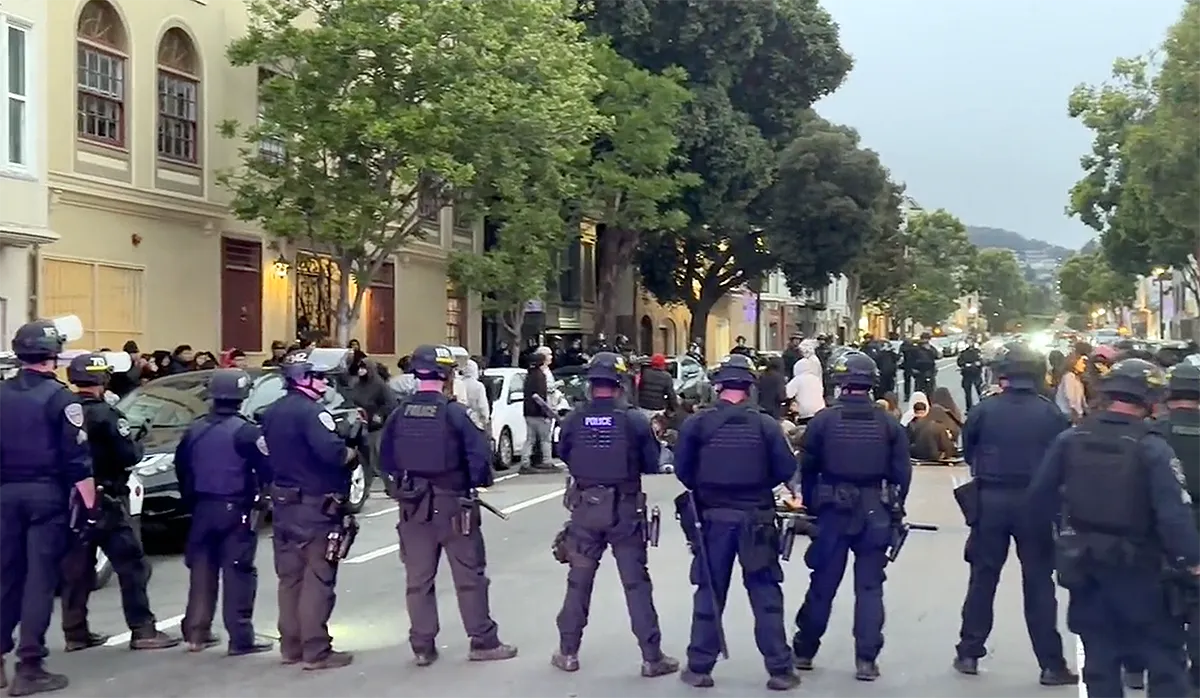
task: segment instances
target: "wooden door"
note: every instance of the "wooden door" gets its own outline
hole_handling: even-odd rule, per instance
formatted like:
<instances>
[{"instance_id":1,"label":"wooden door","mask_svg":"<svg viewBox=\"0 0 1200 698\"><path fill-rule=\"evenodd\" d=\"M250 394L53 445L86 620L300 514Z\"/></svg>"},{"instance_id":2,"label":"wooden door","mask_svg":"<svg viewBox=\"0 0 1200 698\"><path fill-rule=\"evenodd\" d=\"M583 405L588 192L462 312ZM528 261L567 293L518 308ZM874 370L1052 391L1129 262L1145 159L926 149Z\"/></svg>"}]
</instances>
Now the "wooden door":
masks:
<instances>
[{"instance_id":1,"label":"wooden door","mask_svg":"<svg viewBox=\"0 0 1200 698\"><path fill-rule=\"evenodd\" d=\"M228 238L221 238L221 350L235 348L248 352L261 352L263 344L262 334L262 309L263 287L262 264L262 246L259 242Z\"/></svg>"},{"instance_id":2,"label":"wooden door","mask_svg":"<svg viewBox=\"0 0 1200 698\"><path fill-rule=\"evenodd\" d=\"M384 263L373 279L369 288L367 323L367 333L366 352L372 355L391 355L396 353L395 330L395 269L393 263Z\"/></svg>"}]
</instances>

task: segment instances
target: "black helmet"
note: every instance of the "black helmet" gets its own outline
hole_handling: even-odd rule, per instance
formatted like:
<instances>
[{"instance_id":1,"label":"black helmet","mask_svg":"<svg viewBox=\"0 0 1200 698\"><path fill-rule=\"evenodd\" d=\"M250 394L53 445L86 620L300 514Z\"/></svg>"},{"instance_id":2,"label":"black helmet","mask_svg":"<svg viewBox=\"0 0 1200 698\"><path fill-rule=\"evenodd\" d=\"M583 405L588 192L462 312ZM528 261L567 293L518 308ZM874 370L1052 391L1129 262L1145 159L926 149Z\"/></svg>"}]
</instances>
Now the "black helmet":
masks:
<instances>
[{"instance_id":1,"label":"black helmet","mask_svg":"<svg viewBox=\"0 0 1200 698\"><path fill-rule=\"evenodd\" d=\"M1174 365L1167 373L1167 399L1194 400L1200 400L1200 366L1185 362Z\"/></svg>"},{"instance_id":2,"label":"black helmet","mask_svg":"<svg viewBox=\"0 0 1200 698\"><path fill-rule=\"evenodd\" d=\"M410 371L419 378L444 380L450 376L457 362L449 348L443 345L420 345L412 352L410 363Z\"/></svg>"},{"instance_id":3,"label":"black helmet","mask_svg":"<svg viewBox=\"0 0 1200 698\"><path fill-rule=\"evenodd\" d=\"M99 353L85 353L72 359L67 370L67 375L69 382L79 387L94 386L102 386L106 384L113 370L103 355Z\"/></svg>"},{"instance_id":4,"label":"black helmet","mask_svg":"<svg viewBox=\"0 0 1200 698\"><path fill-rule=\"evenodd\" d=\"M871 388L875 386L878 376L878 368L876 362L869 356L859 351L848 351L841 354L834 363L831 369L835 382L842 387Z\"/></svg>"},{"instance_id":5,"label":"black helmet","mask_svg":"<svg viewBox=\"0 0 1200 698\"><path fill-rule=\"evenodd\" d=\"M1145 405L1153 405L1166 385L1166 380L1162 370L1154 363L1141 359L1134 358L1121 360L1114 364L1100 382L1100 391L1115 399L1130 398L1122 401L1136 402Z\"/></svg>"},{"instance_id":6,"label":"black helmet","mask_svg":"<svg viewBox=\"0 0 1200 698\"><path fill-rule=\"evenodd\" d=\"M37 363L55 358L62 350L66 340L55 324L49 320L35 320L19 327L14 336L11 343L12 350L19 360L29 363Z\"/></svg>"},{"instance_id":7,"label":"black helmet","mask_svg":"<svg viewBox=\"0 0 1200 698\"><path fill-rule=\"evenodd\" d=\"M622 378L628 371L625 359L619 354L612 352L599 352L589 359L586 370L587 380L591 382L605 382L620 385Z\"/></svg>"},{"instance_id":8,"label":"black helmet","mask_svg":"<svg viewBox=\"0 0 1200 698\"><path fill-rule=\"evenodd\" d=\"M246 372L239 369L222 369L215 372L209 379L208 388L209 395L214 401L229 402L242 402L249 394L251 381L249 376Z\"/></svg>"},{"instance_id":9,"label":"black helmet","mask_svg":"<svg viewBox=\"0 0 1200 698\"><path fill-rule=\"evenodd\" d=\"M1003 378L1010 379L1015 377L1040 378L1044 372L1044 359L1023 342L1011 342L1001 347L994 358L994 365L998 376Z\"/></svg>"},{"instance_id":10,"label":"black helmet","mask_svg":"<svg viewBox=\"0 0 1200 698\"><path fill-rule=\"evenodd\" d=\"M745 389L756 382L756 375L754 365L750 358L741 354L731 354L722 358L717 367L712 377L712 382L718 385L738 389Z\"/></svg>"}]
</instances>

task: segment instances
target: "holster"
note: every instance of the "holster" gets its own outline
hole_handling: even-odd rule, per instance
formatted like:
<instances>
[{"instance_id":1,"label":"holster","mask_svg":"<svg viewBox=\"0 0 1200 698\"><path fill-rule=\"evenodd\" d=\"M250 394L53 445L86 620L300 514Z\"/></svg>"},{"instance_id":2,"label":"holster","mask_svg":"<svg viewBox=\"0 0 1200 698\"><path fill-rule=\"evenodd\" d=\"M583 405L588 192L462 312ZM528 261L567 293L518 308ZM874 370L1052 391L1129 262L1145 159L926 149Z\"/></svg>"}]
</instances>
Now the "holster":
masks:
<instances>
[{"instance_id":1,"label":"holster","mask_svg":"<svg viewBox=\"0 0 1200 698\"><path fill-rule=\"evenodd\" d=\"M570 560L567 542L570 523L566 522L553 539L551 550L553 558L560 564L568 564Z\"/></svg>"},{"instance_id":2,"label":"holster","mask_svg":"<svg viewBox=\"0 0 1200 698\"><path fill-rule=\"evenodd\" d=\"M656 505L650 510L645 522L646 542L651 547L658 547L661 529L661 509Z\"/></svg>"},{"instance_id":3,"label":"holster","mask_svg":"<svg viewBox=\"0 0 1200 698\"><path fill-rule=\"evenodd\" d=\"M1080 588L1086 581L1086 572L1088 549L1081 537L1072 530L1065 530L1058 533L1055 540L1055 559L1054 563L1058 585L1067 590Z\"/></svg>"},{"instance_id":4,"label":"holster","mask_svg":"<svg viewBox=\"0 0 1200 698\"><path fill-rule=\"evenodd\" d=\"M602 530L613 526L616 520L617 508L620 495L614 488L597 486L583 489L577 487L570 498L571 522L584 528ZM643 494L642 506L644 510L644 496Z\"/></svg>"},{"instance_id":5,"label":"holster","mask_svg":"<svg viewBox=\"0 0 1200 698\"><path fill-rule=\"evenodd\" d=\"M432 503L433 495L433 489L431 483L423 478L415 478L406 475L396 485L394 498L399 502L400 522L417 521L427 522L432 519L433 509Z\"/></svg>"},{"instance_id":6,"label":"holster","mask_svg":"<svg viewBox=\"0 0 1200 698\"><path fill-rule=\"evenodd\" d=\"M954 498L964 518L965 524L970 527L978 523L981 505L981 488L980 481L976 479L971 479L953 489Z\"/></svg>"},{"instance_id":7,"label":"holster","mask_svg":"<svg viewBox=\"0 0 1200 698\"><path fill-rule=\"evenodd\" d=\"M480 507L479 501L475 498L471 496L459 497L460 510L453 519L453 527L455 532L463 536L470 536L478 524L481 518Z\"/></svg>"},{"instance_id":8,"label":"holster","mask_svg":"<svg viewBox=\"0 0 1200 698\"><path fill-rule=\"evenodd\" d=\"M745 571L753 572L767 568L778 560L780 547L779 538L779 531L775 523L775 511L755 511L747 512L747 517L739 539L739 562Z\"/></svg>"},{"instance_id":9,"label":"holster","mask_svg":"<svg viewBox=\"0 0 1200 698\"><path fill-rule=\"evenodd\" d=\"M675 508L675 517L679 523L686 541L694 553L696 547L701 543L697 539L699 524L699 514L693 505L693 501L690 493L686 491L676 497L673 501Z\"/></svg>"}]
</instances>

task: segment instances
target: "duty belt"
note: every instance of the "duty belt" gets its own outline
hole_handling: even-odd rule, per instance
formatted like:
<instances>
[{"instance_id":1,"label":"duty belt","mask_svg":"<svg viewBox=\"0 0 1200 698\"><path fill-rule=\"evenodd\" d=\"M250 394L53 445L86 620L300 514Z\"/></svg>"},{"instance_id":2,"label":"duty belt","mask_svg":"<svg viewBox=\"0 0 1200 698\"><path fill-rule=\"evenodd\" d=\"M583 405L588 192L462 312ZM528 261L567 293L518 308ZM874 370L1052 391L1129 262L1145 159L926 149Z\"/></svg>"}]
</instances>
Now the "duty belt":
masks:
<instances>
[{"instance_id":1,"label":"duty belt","mask_svg":"<svg viewBox=\"0 0 1200 698\"><path fill-rule=\"evenodd\" d=\"M980 488L984 489L1003 490L1023 490L1028 489L1031 480L1021 480L983 479L975 478L979 483Z\"/></svg>"},{"instance_id":2,"label":"duty belt","mask_svg":"<svg viewBox=\"0 0 1200 698\"><path fill-rule=\"evenodd\" d=\"M706 508L700 512L700 516L703 520L720 523L732 523L737 524L748 523L759 523L774 522L775 516L774 510L754 509L747 510L723 508Z\"/></svg>"}]
</instances>

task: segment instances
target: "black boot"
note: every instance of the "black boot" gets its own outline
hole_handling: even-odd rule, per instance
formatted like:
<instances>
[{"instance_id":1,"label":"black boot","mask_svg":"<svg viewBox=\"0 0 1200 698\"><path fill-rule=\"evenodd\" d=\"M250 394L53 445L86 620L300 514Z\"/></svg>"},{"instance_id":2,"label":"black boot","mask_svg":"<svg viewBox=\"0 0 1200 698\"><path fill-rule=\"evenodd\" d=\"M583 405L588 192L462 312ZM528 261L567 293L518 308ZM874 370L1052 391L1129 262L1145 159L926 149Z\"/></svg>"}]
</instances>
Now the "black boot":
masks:
<instances>
[{"instance_id":1,"label":"black boot","mask_svg":"<svg viewBox=\"0 0 1200 698\"><path fill-rule=\"evenodd\" d=\"M73 637L67 637L64 652L74 652L88 649L104 645L108 640L110 636L91 632L89 632L84 635Z\"/></svg>"},{"instance_id":2,"label":"black boot","mask_svg":"<svg viewBox=\"0 0 1200 698\"><path fill-rule=\"evenodd\" d=\"M952 666L958 673L973 676L979 674L978 658L958 657L954 661Z\"/></svg>"},{"instance_id":3,"label":"black boot","mask_svg":"<svg viewBox=\"0 0 1200 698\"><path fill-rule=\"evenodd\" d=\"M31 666L23 664L18 664L14 672L14 676L8 689L8 696L25 696L61 690L66 689L70 682L65 675L47 672L41 665Z\"/></svg>"},{"instance_id":4,"label":"black boot","mask_svg":"<svg viewBox=\"0 0 1200 698\"><path fill-rule=\"evenodd\" d=\"M1077 685L1080 679L1078 675L1070 670L1065 666L1054 669L1043 669L1039 678L1039 683L1044 686L1056 686Z\"/></svg>"}]
</instances>

